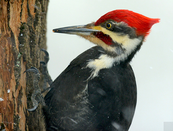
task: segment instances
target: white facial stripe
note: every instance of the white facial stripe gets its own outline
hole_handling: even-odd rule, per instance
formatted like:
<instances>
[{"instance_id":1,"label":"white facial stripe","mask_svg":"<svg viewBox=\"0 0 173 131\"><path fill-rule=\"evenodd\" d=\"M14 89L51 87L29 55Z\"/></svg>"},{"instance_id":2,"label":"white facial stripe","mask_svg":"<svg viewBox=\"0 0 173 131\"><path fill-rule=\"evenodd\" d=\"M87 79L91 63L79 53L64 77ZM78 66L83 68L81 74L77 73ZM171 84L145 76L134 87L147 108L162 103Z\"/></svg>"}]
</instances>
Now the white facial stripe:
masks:
<instances>
[{"instance_id":1,"label":"white facial stripe","mask_svg":"<svg viewBox=\"0 0 173 131\"><path fill-rule=\"evenodd\" d=\"M119 34L121 33L117 33L107 30L107 29L100 26L95 26L93 29L99 30L103 32L105 34L110 36L112 40L116 43L121 44L122 48L127 49L125 50L130 50L130 52L142 41L142 37L131 39L128 34L124 35ZM114 49L113 51L115 51Z\"/></svg>"},{"instance_id":2,"label":"white facial stripe","mask_svg":"<svg viewBox=\"0 0 173 131\"><path fill-rule=\"evenodd\" d=\"M120 55L116 57L115 56L115 60L118 64L120 61L126 60L124 59L128 59L127 58L131 53L132 52L134 51L141 42L142 41L142 37L137 37L139 38L129 39L131 38L125 39L127 40L123 43L122 44L122 48L125 49L124 53L123 53Z\"/></svg>"},{"instance_id":3,"label":"white facial stripe","mask_svg":"<svg viewBox=\"0 0 173 131\"><path fill-rule=\"evenodd\" d=\"M124 53L123 53L115 58L116 60L114 61L119 62L122 60L126 59L130 53L134 50L135 50L136 47L141 43L142 39L142 37L134 38L133 39L129 38L129 35L121 35L117 33L113 32L110 31L102 27L100 27L101 31L105 34L109 35L115 43L121 44L122 48L125 49Z\"/></svg>"},{"instance_id":4,"label":"white facial stripe","mask_svg":"<svg viewBox=\"0 0 173 131\"><path fill-rule=\"evenodd\" d=\"M101 26L101 31L105 34L109 35L112 39L114 41L118 43L123 43L128 39L128 35L121 35L117 33L110 31L102 27Z\"/></svg>"}]
</instances>

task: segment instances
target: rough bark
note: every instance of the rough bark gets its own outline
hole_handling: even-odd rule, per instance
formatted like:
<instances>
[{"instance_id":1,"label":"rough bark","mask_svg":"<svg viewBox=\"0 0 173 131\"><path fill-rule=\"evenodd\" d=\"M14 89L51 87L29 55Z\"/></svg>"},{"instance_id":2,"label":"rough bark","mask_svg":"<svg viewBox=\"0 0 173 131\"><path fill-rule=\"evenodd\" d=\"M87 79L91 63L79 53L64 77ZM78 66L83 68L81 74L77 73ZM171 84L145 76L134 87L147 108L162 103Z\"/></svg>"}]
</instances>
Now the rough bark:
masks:
<instances>
[{"instance_id":1,"label":"rough bark","mask_svg":"<svg viewBox=\"0 0 173 131\"><path fill-rule=\"evenodd\" d=\"M25 70L33 66L33 67L40 68L40 62L43 58L44 54L39 50L42 48L46 49L46 17L48 4L48 0L0 0L0 130L6 129L6 131L12 131L10 130L21 131L29 130L34 131L44 131L45 129L44 119L42 113L41 106L34 112L28 112L27 109L32 107L32 105L30 97L32 93L33 89L32 77L32 73L24 73Z\"/></svg>"}]
</instances>

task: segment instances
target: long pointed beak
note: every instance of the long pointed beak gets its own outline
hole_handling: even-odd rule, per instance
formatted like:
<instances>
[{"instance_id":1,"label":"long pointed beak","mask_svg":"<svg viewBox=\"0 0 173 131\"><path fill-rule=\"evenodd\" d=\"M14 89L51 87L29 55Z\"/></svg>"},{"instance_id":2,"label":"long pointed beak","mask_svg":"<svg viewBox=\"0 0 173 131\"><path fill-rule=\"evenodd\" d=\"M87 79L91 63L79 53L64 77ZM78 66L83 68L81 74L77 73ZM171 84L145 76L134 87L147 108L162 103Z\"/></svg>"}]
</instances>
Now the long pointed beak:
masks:
<instances>
[{"instance_id":1,"label":"long pointed beak","mask_svg":"<svg viewBox=\"0 0 173 131\"><path fill-rule=\"evenodd\" d=\"M64 33L69 34L84 35L89 35L94 32L101 32L98 30L92 29L93 26L89 25L81 25L77 26L72 26L60 28L53 29L53 32L56 33Z\"/></svg>"}]
</instances>

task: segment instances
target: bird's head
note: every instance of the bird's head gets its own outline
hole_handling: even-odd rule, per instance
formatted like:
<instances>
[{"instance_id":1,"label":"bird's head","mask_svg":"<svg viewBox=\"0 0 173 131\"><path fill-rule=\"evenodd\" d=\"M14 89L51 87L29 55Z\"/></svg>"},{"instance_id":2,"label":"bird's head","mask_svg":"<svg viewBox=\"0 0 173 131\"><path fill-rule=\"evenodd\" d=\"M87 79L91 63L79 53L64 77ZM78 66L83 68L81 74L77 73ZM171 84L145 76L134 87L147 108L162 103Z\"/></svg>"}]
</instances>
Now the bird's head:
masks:
<instances>
[{"instance_id":1,"label":"bird's head","mask_svg":"<svg viewBox=\"0 0 173 131\"><path fill-rule=\"evenodd\" d=\"M121 56L125 57L128 56L140 48L145 37L149 34L150 30L150 29L154 24L159 22L159 19L155 19L147 17L143 15L127 10L116 10L109 12L102 16L95 22L86 25L78 26L73 26L69 27L59 28L52 30L56 33L60 33L75 34L80 36L100 46L106 51L113 56Z\"/></svg>"}]
</instances>

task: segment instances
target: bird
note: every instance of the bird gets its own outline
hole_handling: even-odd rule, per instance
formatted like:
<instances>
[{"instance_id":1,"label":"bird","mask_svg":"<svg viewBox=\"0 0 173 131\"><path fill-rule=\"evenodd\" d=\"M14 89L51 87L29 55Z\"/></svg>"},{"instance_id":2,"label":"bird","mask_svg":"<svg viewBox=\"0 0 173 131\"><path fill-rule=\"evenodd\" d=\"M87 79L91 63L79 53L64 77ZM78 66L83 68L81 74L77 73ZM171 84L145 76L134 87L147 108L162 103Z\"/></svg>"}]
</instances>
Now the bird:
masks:
<instances>
[{"instance_id":1,"label":"bird","mask_svg":"<svg viewBox=\"0 0 173 131\"><path fill-rule=\"evenodd\" d=\"M132 122L135 111L137 99L137 87L134 73L130 63L135 54L139 51L144 41L149 34L152 26L161 20L158 18L150 18L141 14L125 9L118 9L109 12L100 17L97 21L84 25L72 26L53 29L53 33L61 33L77 35L88 40L96 45L82 53L73 60L70 63L64 71L54 80L50 86L50 90L44 98L46 104L43 108L47 130L52 131L128 131Z\"/></svg>"}]
</instances>

